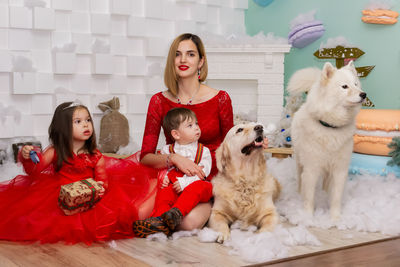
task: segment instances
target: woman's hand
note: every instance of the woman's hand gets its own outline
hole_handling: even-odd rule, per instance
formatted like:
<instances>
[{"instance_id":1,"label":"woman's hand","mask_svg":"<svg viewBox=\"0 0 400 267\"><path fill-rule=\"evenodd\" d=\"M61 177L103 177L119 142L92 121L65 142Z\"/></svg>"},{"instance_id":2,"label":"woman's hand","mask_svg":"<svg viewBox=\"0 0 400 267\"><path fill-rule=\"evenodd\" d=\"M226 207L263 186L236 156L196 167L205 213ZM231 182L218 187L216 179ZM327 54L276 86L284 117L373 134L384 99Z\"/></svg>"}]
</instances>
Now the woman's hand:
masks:
<instances>
[{"instance_id":1,"label":"woman's hand","mask_svg":"<svg viewBox=\"0 0 400 267\"><path fill-rule=\"evenodd\" d=\"M263 146L264 149L268 148L268 138L266 137L264 137L262 146Z\"/></svg>"},{"instance_id":2,"label":"woman's hand","mask_svg":"<svg viewBox=\"0 0 400 267\"><path fill-rule=\"evenodd\" d=\"M34 147L30 145L26 145L22 147L21 153L23 158L25 159L29 159L30 157L30 151L34 149Z\"/></svg>"},{"instance_id":3,"label":"woman's hand","mask_svg":"<svg viewBox=\"0 0 400 267\"><path fill-rule=\"evenodd\" d=\"M205 174L203 170L203 166L199 166L193 162L193 161L182 156L177 154L171 154L171 158L170 156L171 161L177 168L188 176L193 176L197 175L200 179L204 180L206 175Z\"/></svg>"}]
</instances>

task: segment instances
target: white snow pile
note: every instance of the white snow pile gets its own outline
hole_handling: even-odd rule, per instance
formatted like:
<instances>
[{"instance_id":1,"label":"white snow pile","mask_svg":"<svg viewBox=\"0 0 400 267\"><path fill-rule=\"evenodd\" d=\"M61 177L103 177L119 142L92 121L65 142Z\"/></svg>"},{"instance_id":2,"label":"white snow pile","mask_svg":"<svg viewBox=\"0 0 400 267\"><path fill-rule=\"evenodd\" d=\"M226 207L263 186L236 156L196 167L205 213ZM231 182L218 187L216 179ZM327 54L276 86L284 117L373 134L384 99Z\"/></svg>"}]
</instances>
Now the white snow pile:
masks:
<instances>
[{"instance_id":1,"label":"white snow pile","mask_svg":"<svg viewBox=\"0 0 400 267\"><path fill-rule=\"evenodd\" d=\"M100 39L96 38L92 44L92 52L95 53L106 53L104 54L110 53L110 45L107 41Z\"/></svg>"},{"instance_id":2,"label":"white snow pile","mask_svg":"<svg viewBox=\"0 0 400 267\"><path fill-rule=\"evenodd\" d=\"M340 46L347 47L355 47L343 36L339 36L334 38L329 38L326 42L326 43L321 42L319 50L321 50L325 48L334 48L340 45Z\"/></svg>"},{"instance_id":3,"label":"white snow pile","mask_svg":"<svg viewBox=\"0 0 400 267\"><path fill-rule=\"evenodd\" d=\"M280 160L272 157L268 162L269 170L279 181L282 186L282 191L278 201L276 203L278 211L282 216L286 217L289 222L296 225L311 226L325 229L335 227L339 229L353 229L358 231L379 232L389 235L396 235L400 234L400 213L398 209L400 206L400 179L396 178L394 174L390 173L385 177L366 174L360 175L350 175L350 179L346 184L342 201L342 211L341 218L337 221L331 221L329 214L329 205L327 193L322 190L321 183L318 185L315 196L315 209L314 216L310 216L304 212L301 197L297 190L299 186L295 177L295 161L291 158Z\"/></svg>"},{"instance_id":4,"label":"white snow pile","mask_svg":"<svg viewBox=\"0 0 400 267\"><path fill-rule=\"evenodd\" d=\"M269 171L278 179L282 186L282 192L276 204L278 211L282 217L281 221L287 220L294 227L285 227L278 225L272 232L256 233L254 225L245 230L240 230L240 222L234 223L231 227L231 239L225 242L224 246L229 247L232 254L238 255L244 260L250 262L263 262L278 258L286 257L291 246L305 245L314 246L320 245L318 239L308 231L306 227L315 227L325 229L333 227L340 229L353 229L358 231L377 232L393 236L400 234L400 213L398 209L400 205L400 180L392 174L385 176L374 176L366 174L360 175L351 175L343 194L341 218L337 221L331 221L329 213L328 195L321 188L321 184L317 187L315 199L316 210L313 217L303 213L302 199L297 190L298 186L295 177L295 162L293 158L282 159L270 158L268 162ZM207 227L203 229L186 232L182 231L174 233L171 239L175 240L183 237L196 235L201 242L214 242L217 238L217 233ZM8 180L23 172L21 166L11 162L5 162L0 167L0 181ZM148 237L148 240L154 240L164 242L168 240L165 235L160 233Z\"/></svg>"},{"instance_id":5,"label":"white snow pile","mask_svg":"<svg viewBox=\"0 0 400 267\"><path fill-rule=\"evenodd\" d=\"M315 19L315 15L316 11L315 9L308 12L299 14L299 15L294 18L290 23L290 30L292 30L297 26L301 24L302 24L316 20Z\"/></svg>"},{"instance_id":6,"label":"white snow pile","mask_svg":"<svg viewBox=\"0 0 400 267\"><path fill-rule=\"evenodd\" d=\"M46 2L41 0L24 0L24 5L29 8L39 7L44 8L46 7Z\"/></svg>"},{"instance_id":7,"label":"white snow pile","mask_svg":"<svg viewBox=\"0 0 400 267\"><path fill-rule=\"evenodd\" d=\"M257 35L251 36L245 34L239 33L227 35L218 35L211 33L206 32L201 34L200 35L204 43L207 47L211 46L212 47L236 47L241 46L250 47L261 47L271 45L284 44L288 44L288 39L283 37L275 36L275 33L270 32L265 35L261 30Z\"/></svg>"},{"instance_id":8,"label":"white snow pile","mask_svg":"<svg viewBox=\"0 0 400 267\"><path fill-rule=\"evenodd\" d=\"M392 0L371 0L365 7L365 9L369 10L382 9L390 9L392 8L394 4Z\"/></svg>"},{"instance_id":9,"label":"white snow pile","mask_svg":"<svg viewBox=\"0 0 400 267\"><path fill-rule=\"evenodd\" d=\"M321 245L320 241L303 226L299 226L286 228L280 225L279 225L271 232L256 233L257 228L254 226L250 226L247 230L240 230L240 222L236 222L231 227L231 239L222 244L230 249L229 253L232 255L237 255L245 261L255 263L269 261L274 259L287 257L291 246L305 245L316 246L320 246ZM200 230L186 231L175 232L169 239L173 241L184 237L197 236L200 242L207 243L212 243L216 241L218 233L207 227ZM157 233L147 237L148 241L166 242L168 239L164 233Z\"/></svg>"},{"instance_id":10,"label":"white snow pile","mask_svg":"<svg viewBox=\"0 0 400 267\"><path fill-rule=\"evenodd\" d=\"M231 227L231 239L222 244L231 248L230 252L248 262L263 262L279 258L287 257L291 246L320 246L320 241L305 228L310 226L325 229L336 227L340 229L353 229L358 231L377 232L394 236L400 234L400 214L397 209L400 205L400 180L391 174L385 177L381 176L361 175L351 175L345 189L342 204L342 214L341 219L335 222L330 219L329 212L328 195L322 191L321 184L317 188L315 201L316 209L313 217L304 213L301 197L297 191L298 186L295 177L295 160L291 158L283 159L270 158L268 162L269 171L278 179L282 186L282 192L276 204L278 211L283 217L281 221L286 220L295 226L286 228L279 224L272 232L256 233L253 225L246 231L240 230L240 222L234 223ZM215 242L218 233L206 227L201 230L194 230L190 232L183 231L174 233L171 239L175 240L183 237L196 235L201 242ZM167 237L163 234L151 235L148 240L165 242Z\"/></svg>"},{"instance_id":11,"label":"white snow pile","mask_svg":"<svg viewBox=\"0 0 400 267\"><path fill-rule=\"evenodd\" d=\"M35 72L36 70L36 69L33 65L33 63L31 59L29 58L28 57L15 55L15 56L12 57L12 64L13 66L12 71L15 72Z\"/></svg>"}]
</instances>

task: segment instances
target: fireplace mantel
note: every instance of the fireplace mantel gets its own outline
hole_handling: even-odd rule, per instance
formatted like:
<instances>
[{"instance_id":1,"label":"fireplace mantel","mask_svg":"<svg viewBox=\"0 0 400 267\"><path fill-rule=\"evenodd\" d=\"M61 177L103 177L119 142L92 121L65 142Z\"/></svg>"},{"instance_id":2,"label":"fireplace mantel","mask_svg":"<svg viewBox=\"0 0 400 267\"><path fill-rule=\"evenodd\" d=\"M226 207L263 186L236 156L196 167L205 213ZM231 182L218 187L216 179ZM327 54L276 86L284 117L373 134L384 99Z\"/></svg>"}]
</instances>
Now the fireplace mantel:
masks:
<instances>
[{"instance_id":1,"label":"fireplace mantel","mask_svg":"<svg viewBox=\"0 0 400 267\"><path fill-rule=\"evenodd\" d=\"M244 45L243 46L227 47L218 47L206 46L207 56L209 68L208 80L212 81L217 80L222 80L234 82L239 80L253 84L256 82L256 90L248 92L251 94L257 93L256 99L256 103L246 103L250 106L256 107L257 115L256 114L257 121L261 122L265 125L269 123L278 123L283 109L284 77L284 54L290 52L291 45L267 45L259 47L251 47ZM237 107L241 105L240 101L240 97L236 97L237 101L233 101L234 113L238 111ZM232 95L227 87L228 94L229 92L234 100L236 98Z\"/></svg>"}]
</instances>

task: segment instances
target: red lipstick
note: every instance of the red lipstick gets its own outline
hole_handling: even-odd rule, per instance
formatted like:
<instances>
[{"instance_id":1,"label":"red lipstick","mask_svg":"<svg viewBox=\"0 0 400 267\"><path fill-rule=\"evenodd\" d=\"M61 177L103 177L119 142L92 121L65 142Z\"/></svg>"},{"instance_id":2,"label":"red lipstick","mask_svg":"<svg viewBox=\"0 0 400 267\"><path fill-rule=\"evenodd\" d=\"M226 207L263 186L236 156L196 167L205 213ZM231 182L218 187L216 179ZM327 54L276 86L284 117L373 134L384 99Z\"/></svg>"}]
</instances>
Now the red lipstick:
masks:
<instances>
[{"instance_id":1,"label":"red lipstick","mask_svg":"<svg viewBox=\"0 0 400 267\"><path fill-rule=\"evenodd\" d=\"M178 68L183 71L187 70L189 67L185 65L180 65Z\"/></svg>"}]
</instances>

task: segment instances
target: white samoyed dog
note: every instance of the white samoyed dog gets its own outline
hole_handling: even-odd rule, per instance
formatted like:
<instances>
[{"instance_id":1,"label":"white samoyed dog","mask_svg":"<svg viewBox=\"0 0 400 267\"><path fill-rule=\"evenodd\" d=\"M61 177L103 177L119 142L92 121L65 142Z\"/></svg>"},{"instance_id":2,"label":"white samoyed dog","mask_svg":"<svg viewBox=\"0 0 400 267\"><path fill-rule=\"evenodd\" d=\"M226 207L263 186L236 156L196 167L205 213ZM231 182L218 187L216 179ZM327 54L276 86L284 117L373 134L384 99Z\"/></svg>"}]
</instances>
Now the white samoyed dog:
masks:
<instances>
[{"instance_id":1,"label":"white samoyed dog","mask_svg":"<svg viewBox=\"0 0 400 267\"><path fill-rule=\"evenodd\" d=\"M329 192L330 210L330 215L333 220L340 218L342 193L348 176L348 169L353 147L353 135L355 131L355 119L361 107L361 103L366 97L366 93L362 91L356 70L352 61L347 65L339 70L331 64L326 62L322 70L314 68L302 69L294 73L289 82L287 90L293 95L308 92L306 101L294 115L291 127L293 147L297 166L297 173L299 185L299 190L303 198L305 210L312 215L314 210L314 195L319 177L323 177L323 189Z\"/></svg>"}]
</instances>

